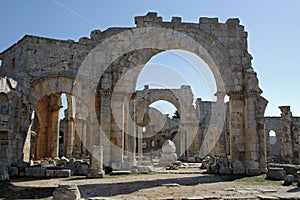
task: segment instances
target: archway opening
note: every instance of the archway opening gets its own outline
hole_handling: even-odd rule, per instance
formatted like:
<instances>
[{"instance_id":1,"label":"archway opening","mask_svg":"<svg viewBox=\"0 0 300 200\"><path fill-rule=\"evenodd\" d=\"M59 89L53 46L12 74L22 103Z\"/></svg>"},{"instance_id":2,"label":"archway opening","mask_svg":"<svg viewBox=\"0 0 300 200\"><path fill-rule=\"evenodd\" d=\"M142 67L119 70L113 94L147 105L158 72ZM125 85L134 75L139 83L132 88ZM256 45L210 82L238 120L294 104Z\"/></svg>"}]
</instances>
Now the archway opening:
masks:
<instances>
[{"instance_id":1,"label":"archway opening","mask_svg":"<svg viewBox=\"0 0 300 200\"><path fill-rule=\"evenodd\" d=\"M174 105L167 101L163 100L158 100L160 101L156 101L148 106L154 108L158 110L164 115L170 118L173 118L174 114L175 116L177 112L178 113L177 109Z\"/></svg>"},{"instance_id":2,"label":"archway opening","mask_svg":"<svg viewBox=\"0 0 300 200\"><path fill-rule=\"evenodd\" d=\"M210 124L212 115L210 114L214 103L217 99L216 92L217 94L217 86L215 77L210 67L197 55L188 51L176 49L174 50L170 50L159 53L154 56L149 60L141 71L137 80L136 89L140 90L144 88L150 89L169 89L182 88L182 85L187 85L191 87L193 103L194 108L197 114L197 119L203 127L198 130L196 138L191 143L184 146L186 156L198 156L201 145L204 144L205 137ZM171 109L166 105L164 105L161 101L155 103L156 108L164 112ZM180 116L180 112L175 113L175 109L167 112L170 118L177 115ZM229 103L229 97L224 94L224 98L222 102ZM197 97L201 97L201 98L197 105ZM180 127L180 120L178 120L177 126ZM187 130L179 129L178 133ZM223 137L229 138L230 134ZM171 134L167 138L171 139ZM227 143L223 146L229 146ZM189 137L182 137L181 139ZM225 139L227 142L229 139ZM181 146L179 144L175 146Z\"/></svg>"},{"instance_id":3,"label":"archway opening","mask_svg":"<svg viewBox=\"0 0 300 200\"><path fill-rule=\"evenodd\" d=\"M190 85L195 98L194 101L195 103L196 97L201 97L202 100L207 101L216 101L215 93L217 92L216 82L213 73L209 67L200 57L193 53L185 50L175 49L173 50L168 50L160 53L152 57L145 65L139 75L136 86L136 89L139 90L143 89L144 85L149 85L150 88L155 89L162 89L179 88L183 85Z\"/></svg>"},{"instance_id":4,"label":"archway opening","mask_svg":"<svg viewBox=\"0 0 300 200\"><path fill-rule=\"evenodd\" d=\"M68 93L54 93L40 98L35 106L31 116L31 124L28 131L30 135L29 139L25 141L24 149L31 149L24 153L29 155L29 157L33 160L42 160L46 158L54 158L63 156L69 158L87 158L89 154L87 149L88 141L87 142L88 134L88 127L86 123L86 118L80 113L79 106L80 100ZM30 148L26 148L26 146L30 146Z\"/></svg>"},{"instance_id":5,"label":"archway opening","mask_svg":"<svg viewBox=\"0 0 300 200\"><path fill-rule=\"evenodd\" d=\"M276 132L274 130L270 130L269 133L269 142L271 145L275 145L277 143L277 139Z\"/></svg>"}]
</instances>

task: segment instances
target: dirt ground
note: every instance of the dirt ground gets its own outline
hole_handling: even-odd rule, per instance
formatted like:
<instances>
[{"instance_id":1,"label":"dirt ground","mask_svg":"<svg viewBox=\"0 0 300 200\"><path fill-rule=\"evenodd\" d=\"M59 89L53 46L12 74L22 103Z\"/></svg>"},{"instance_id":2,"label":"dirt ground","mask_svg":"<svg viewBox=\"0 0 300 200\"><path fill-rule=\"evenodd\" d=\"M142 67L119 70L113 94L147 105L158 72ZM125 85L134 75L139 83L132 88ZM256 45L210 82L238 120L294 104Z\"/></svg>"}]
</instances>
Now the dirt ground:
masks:
<instances>
[{"instance_id":1,"label":"dirt ground","mask_svg":"<svg viewBox=\"0 0 300 200\"><path fill-rule=\"evenodd\" d=\"M282 182L278 181L265 181L264 175L256 177L223 176L206 174L200 174L193 171L189 171L195 174L188 174L187 170L183 171L168 171L176 174L155 174L106 176L104 179L87 179L84 177L76 177L53 179L45 179L41 180L25 178L12 179L9 181L0 183L0 199L51 199L53 190L60 184L76 184L80 191L82 198L87 199L103 197L110 199L157 199L161 198L166 199L184 199L193 197L195 199L202 197L206 199L232 199L249 197L250 198L256 198L264 196L271 197L281 197L278 199L290 199L300 197L300 190L295 183L291 186L282 186Z\"/></svg>"}]
</instances>

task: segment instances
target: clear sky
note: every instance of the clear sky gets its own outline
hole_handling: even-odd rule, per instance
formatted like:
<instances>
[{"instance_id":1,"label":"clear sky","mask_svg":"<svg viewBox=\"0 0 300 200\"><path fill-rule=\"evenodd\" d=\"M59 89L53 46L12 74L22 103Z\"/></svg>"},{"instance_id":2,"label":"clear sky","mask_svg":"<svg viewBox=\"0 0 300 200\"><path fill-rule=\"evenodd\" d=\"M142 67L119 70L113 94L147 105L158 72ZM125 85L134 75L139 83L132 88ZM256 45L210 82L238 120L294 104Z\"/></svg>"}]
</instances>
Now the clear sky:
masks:
<instances>
[{"instance_id":1,"label":"clear sky","mask_svg":"<svg viewBox=\"0 0 300 200\"><path fill-rule=\"evenodd\" d=\"M188 0L184 1L174 0L108 0L110 1L93 0L2 0L0 6L0 17L1 21L0 36L0 51L4 50L23 37L25 34L29 34L60 39L70 39L77 40L81 37L89 36L90 32L95 29L104 30L109 27L129 27L134 26L134 16L143 15L150 11L155 11L166 21L170 20L172 16L181 16L183 21L192 22L198 22L200 17L218 17L220 22L224 22L229 18L234 18L238 17L248 32L249 51L254 58L252 64L259 77L259 84L263 91L263 96L270 101L266 111L266 115L280 115L278 105L291 105L293 114L300 116L300 93L298 87L300 84L300 70L298 59L300 56L300 18L299 14L300 0L287 0L283 1L265 0L253 0L249 1L235 0Z\"/></svg>"}]
</instances>

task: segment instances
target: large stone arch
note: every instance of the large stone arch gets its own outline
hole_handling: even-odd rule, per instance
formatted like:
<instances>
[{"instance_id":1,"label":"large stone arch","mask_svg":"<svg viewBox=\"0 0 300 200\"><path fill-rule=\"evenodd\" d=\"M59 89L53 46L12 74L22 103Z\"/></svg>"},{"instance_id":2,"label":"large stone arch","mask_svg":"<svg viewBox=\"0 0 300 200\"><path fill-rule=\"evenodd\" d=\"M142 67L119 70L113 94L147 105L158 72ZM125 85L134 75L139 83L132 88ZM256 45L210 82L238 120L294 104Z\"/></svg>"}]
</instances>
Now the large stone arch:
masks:
<instances>
[{"instance_id":1,"label":"large stone arch","mask_svg":"<svg viewBox=\"0 0 300 200\"><path fill-rule=\"evenodd\" d=\"M141 127L145 127L151 122L153 117L156 118L161 118L153 121L158 121L159 127L163 128L165 121L163 116L151 116L151 110L148 106L155 102L160 100L164 100L174 105L179 113L180 114L179 133L173 139L177 141L177 148L176 150L178 155L182 155L188 152L187 151L195 139L199 139L196 136L198 131L197 127L196 114L195 109L193 105L193 95L190 86L182 85L180 89L149 89L148 86L145 86L144 90L136 91L134 96L135 112L135 124ZM161 130L160 129L156 129L157 133ZM143 140L140 137L139 140ZM158 112L162 115L158 110Z\"/></svg>"},{"instance_id":2,"label":"large stone arch","mask_svg":"<svg viewBox=\"0 0 300 200\"><path fill-rule=\"evenodd\" d=\"M225 116L218 115L225 95L230 96L229 107L229 119L231 146L231 152L228 156L230 173L258 174L265 171L266 165L266 152L264 126L264 112L267 102L261 95L262 92L258 86L258 79L251 65L252 58L247 49L247 33L237 19L228 19L225 23L221 23L215 18L200 18L199 23L183 23L179 17L173 17L171 22L165 22L155 13L149 13L145 16L140 16L135 18L136 27L128 28L112 28L102 32L96 30L92 32L90 38L81 38L78 42L57 40L32 36L27 36L11 47L0 54L0 58L3 62L0 71L1 75L9 75L18 82L19 90L18 105L21 111L21 104L27 100L31 107L27 110L31 111L41 97L51 93L64 92L69 93L82 100L83 105L87 106L87 110L91 115L91 123L98 124L95 108L95 91L100 88L101 99L100 106L101 113L99 119L101 127L95 127L95 131L98 135L94 142L102 145L105 152L105 162L110 162L111 148L113 144L109 141L114 135L118 137L119 131L114 131L115 119L122 118L118 109L130 111L130 100L135 92L136 80L143 66L154 56L160 52L175 49L190 51L203 59L210 68L215 78L217 87L217 106L212 109L220 127ZM111 65L116 65L117 71L107 70ZM12 60L19 61L12 64ZM128 130L134 132L129 126ZM102 132L109 134L105 136ZM14 111L16 116L18 111ZM213 128L211 132L216 132Z\"/></svg>"},{"instance_id":3,"label":"large stone arch","mask_svg":"<svg viewBox=\"0 0 300 200\"><path fill-rule=\"evenodd\" d=\"M59 123L58 119L61 106L60 102L62 93L66 94L68 110L67 113L67 131L64 135L64 156L71 157L80 157L81 153L81 149L77 148L84 148L82 151L91 151L93 138L97 138L97 132L89 131L95 129L97 122L89 119L96 119L89 116L92 114L88 111L92 110L89 106L94 106L95 102L88 102L86 105L81 98L81 94L75 92L84 92L84 90L90 90L86 87L81 90L74 90L74 87L81 87L79 82L75 83L75 78L72 76L57 76L49 75L32 81L29 96L29 102L33 111L34 109L39 121L39 129L41 133L37 134L36 141L36 150L35 148L36 159L39 159L47 157L57 157L59 154L59 146L58 142L59 134ZM81 147L81 142L85 146Z\"/></svg>"}]
</instances>

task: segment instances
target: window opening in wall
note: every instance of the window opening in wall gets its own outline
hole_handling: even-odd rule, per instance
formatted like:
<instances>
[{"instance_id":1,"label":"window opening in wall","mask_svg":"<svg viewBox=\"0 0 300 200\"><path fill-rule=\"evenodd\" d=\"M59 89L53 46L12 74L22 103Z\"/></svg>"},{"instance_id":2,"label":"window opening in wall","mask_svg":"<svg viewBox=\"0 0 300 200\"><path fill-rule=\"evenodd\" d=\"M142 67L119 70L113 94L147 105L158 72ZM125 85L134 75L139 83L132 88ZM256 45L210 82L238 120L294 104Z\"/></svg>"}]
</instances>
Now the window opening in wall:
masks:
<instances>
[{"instance_id":1,"label":"window opening in wall","mask_svg":"<svg viewBox=\"0 0 300 200\"><path fill-rule=\"evenodd\" d=\"M15 67L15 58L13 58L12 61L12 69L16 68Z\"/></svg>"},{"instance_id":2,"label":"window opening in wall","mask_svg":"<svg viewBox=\"0 0 300 200\"><path fill-rule=\"evenodd\" d=\"M269 140L270 144L274 144L272 145L276 144L276 132L274 130L270 130L269 133Z\"/></svg>"}]
</instances>

